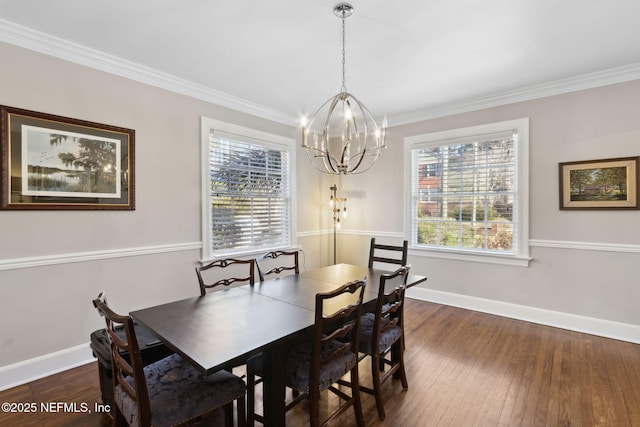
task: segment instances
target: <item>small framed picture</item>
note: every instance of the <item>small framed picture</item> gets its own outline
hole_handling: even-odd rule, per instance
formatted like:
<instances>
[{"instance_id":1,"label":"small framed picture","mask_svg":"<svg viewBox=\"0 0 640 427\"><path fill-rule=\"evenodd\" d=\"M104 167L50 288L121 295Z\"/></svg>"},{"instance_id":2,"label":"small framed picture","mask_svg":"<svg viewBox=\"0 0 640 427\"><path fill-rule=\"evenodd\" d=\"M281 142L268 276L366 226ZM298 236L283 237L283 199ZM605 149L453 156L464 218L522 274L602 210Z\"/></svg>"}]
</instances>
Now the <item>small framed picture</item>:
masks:
<instances>
[{"instance_id":1,"label":"small framed picture","mask_svg":"<svg viewBox=\"0 0 640 427\"><path fill-rule=\"evenodd\" d=\"M134 130L4 106L0 106L1 170L1 209L26 210L44 209L57 210L87 210L96 209L135 210Z\"/></svg>"},{"instance_id":2,"label":"small framed picture","mask_svg":"<svg viewBox=\"0 0 640 427\"><path fill-rule=\"evenodd\" d=\"M559 177L560 209L638 209L638 169L640 156L608 159L559 163Z\"/></svg>"}]
</instances>

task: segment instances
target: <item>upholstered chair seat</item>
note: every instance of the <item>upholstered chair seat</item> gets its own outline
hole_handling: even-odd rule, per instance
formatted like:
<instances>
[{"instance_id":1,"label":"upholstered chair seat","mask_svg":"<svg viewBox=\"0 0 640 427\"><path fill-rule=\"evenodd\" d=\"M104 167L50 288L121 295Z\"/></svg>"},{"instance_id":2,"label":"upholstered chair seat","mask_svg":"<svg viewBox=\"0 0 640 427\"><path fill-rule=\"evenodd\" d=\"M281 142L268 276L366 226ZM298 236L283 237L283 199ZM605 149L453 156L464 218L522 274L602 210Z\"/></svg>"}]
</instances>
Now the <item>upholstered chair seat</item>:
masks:
<instances>
[{"instance_id":1,"label":"upholstered chair seat","mask_svg":"<svg viewBox=\"0 0 640 427\"><path fill-rule=\"evenodd\" d=\"M211 412L215 409L221 407L234 400L245 392L245 384L242 379L226 371L222 370L205 377L177 354L175 354L143 368L147 385L151 409L151 422L154 427L170 426L196 419ZM126 421L131 425L138 425L138 414L137 405L119 385L115 390L114 400L119 406ZM128 381L133 387L133 379L129 377Z\"/></svg>"},{"instance_id":2,"label":"upholstered chair seat","mask_svg":"<svg viewBox=\"0 0 640 427\"><path fill-rule=\"evenodd\" d=\"M288 351L286 370L286 385L291 388L305 394L309 394L309 378L310 366L313 355L312 343L304 343L293 347ZM321 392L327 389L335 383L358 362L357 355L351 351L345 351L344 353L324 365L320 369L320 378L319 383ZM335 351L344 346L344 342L334 340L329 342L322 346L321 353L321 357L326 358ZM262 361L262 354L253 357L248 361L249 367L257 376L263 376Z\"/></svg>"},{"instance_id":3,"label":"upholstered chair seat","mask_svg":"<svg viewBox=\"0 0 640 427\"><path fill-rule=\"evenodd\" d=\"M376 347L375 343L372 349L372 343L375 318L375 313L367 313L361 317L360 328L360 335L359 350L363 353L370 355L374 354L374 352L381 353L392 346L395 342L399 340L402 335L402 329L398 326L393 326L387 329L385 328L389 321L387 318L382 319L382 330Z\"/></svg>"}]
</instances>

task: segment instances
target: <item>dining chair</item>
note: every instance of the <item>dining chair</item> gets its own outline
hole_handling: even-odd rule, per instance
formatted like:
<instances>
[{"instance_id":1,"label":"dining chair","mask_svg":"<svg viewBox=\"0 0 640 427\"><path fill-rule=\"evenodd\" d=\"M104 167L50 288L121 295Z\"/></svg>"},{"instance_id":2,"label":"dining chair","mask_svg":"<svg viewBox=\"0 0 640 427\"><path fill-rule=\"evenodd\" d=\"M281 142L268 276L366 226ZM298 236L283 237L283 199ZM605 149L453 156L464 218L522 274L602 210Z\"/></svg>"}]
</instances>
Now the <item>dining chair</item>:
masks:
<instances>
[{"instance_id":1,"label":"dining chair","mask_svg":"<svg viewBox=\"0 0 640 427\"><path fill-rule=\"evenodd\" d=\"M152 425L156 427L180 425L193 422L219 408L224 408L225 426L233 427L233 402L237 402L238 426L246 425L245 408L245 397L246 387L243 379L223 370L204 376L178 355L174 354L149 365L143 367L142 360L132 318L128 315L120 315L111 310L102 294L92 301L98 311L106 320L106 328L110 340L113 363L114 412L114 424L118 426L124 425L146 427ZM125 350L130 354L129 362L119 355L121 350ZM126 332L124 337L116 333L116 328L121 325Z\"/></svg>"},{"instance_id":2,"label":"dining chair","mask_svg":"<svg viewBox=\"0 0 640 427\"><path fill-rule=\"evenodd\" d=\"M279 275L284 272L288 271L292 271L296 274L299 274L299 251L287 251L277 250L266 253L256 260L258 271L260 281L264 281L267 275ZM289 261L284 266L283 264L282 257L286 257ZM279 262L273 262L277 260Z\"/></svg>"},{"instance_id":3,"label":"dining chair","mask_svg":"<svg viewBox=\"0 0 640 427\"><path fill-rule=\"evenodd\" d=\"M408 241L404 240L402 246L396 246L376 243L376 238L371 238L369 258L368 264L369 268L373 267L374 262L390 264L395 264L403 266L407 264L408 250ZM401 254L396 254L392 257L392 252L398 252Z\"/></svg>"},{"instance_id":4,"label":"dining chair","mask_svg":"<svg viewBox=\"0 0 640 427\"><path fill-rule=\"evenodd\" d=\"M404 363L404 299L407 279L411 266L403 266L392 273L381 275L380 279L375 312L361 315L360 328L359 352L361 352L360 361L369 356L371 357L371 368L373 389L360 385L361 391L375 395L378 416L381 420L385 420L385 414L381 385L394 376L399 377L403 388L405 391L408 387ZM390 367L385 373L384 370L386 366Z\"/></svg>"},{"instance_id":5,"label":"dining chair","mask_svg":"<svg viewBox=\"0 0 640 427\"><path fill-rule=\"evenodd\" d=\"M358 348L359 330L363 293L367 278L347 283L330 292L316 294L315 301L315 319L312 339L292 346L287 352L285 382L286 386L299 393L284 407L287 411L305 399L309 399L309 417L311 427L320 426L320 394L327 390L338 395L340 404L321 425L326 425L350 408L354 408L357 426L364 426L358 379ZM264 422L263 417L255 413L255 378L263 374L262 355L250 359L247 365L247 424L252 427L255 420ZM350 388L350 393L337 387L336 384ZM349 380L343 379L349 373Z\"/></svg>"},{"instance_id":6,"label":"dining chair","mask_svg":"<svg viewBox=\"0 0 640 427\"><path fill-rule=\"evenodd\" d=\"M225 286L227 287L235 283L247 282L252 285L255 283L254 269L255 267L255 259L246 260L236 259L229 259L219 259L205 265L195 267L195 269L200 287L201 296L205 295L208 289L212 289L218 286ZM246 268L248 269L247 273L242 273L242 277L223 278L213 282L208 283L203 277L203 273L214 268L219 268L224 269L229 268L230 270L235 272L230 274L239 274Z\"/></svg>"}]
</instances>

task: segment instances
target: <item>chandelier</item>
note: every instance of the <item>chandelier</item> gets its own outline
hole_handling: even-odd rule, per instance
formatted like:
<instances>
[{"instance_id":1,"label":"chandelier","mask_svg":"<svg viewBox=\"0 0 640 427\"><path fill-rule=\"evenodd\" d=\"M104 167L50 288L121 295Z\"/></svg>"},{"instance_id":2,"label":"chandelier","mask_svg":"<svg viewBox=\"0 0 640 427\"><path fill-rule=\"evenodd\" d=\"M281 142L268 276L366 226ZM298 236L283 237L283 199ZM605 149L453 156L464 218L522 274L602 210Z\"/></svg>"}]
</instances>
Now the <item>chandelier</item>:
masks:
<instances>
[{"instance_id":1,"label":"chandelier","mask_svg":"<svg viewBox=\"0 0 640 427\"><path fill-rule=\"evenodd\" d=\"M308 125L303 124L302 133L302 148L306 149L307 155L312 164L322 172L334 175L362 173L371 167L385 146L387 122L385 117L382 124L382 128L379 128L371 113L360 101L347 91L345 83L345 19L353 14L353 7L345 2L334 7L334 13L342 22L342 86L339 93L325 102L314 115Z\"/></svg>"}]
</instances>

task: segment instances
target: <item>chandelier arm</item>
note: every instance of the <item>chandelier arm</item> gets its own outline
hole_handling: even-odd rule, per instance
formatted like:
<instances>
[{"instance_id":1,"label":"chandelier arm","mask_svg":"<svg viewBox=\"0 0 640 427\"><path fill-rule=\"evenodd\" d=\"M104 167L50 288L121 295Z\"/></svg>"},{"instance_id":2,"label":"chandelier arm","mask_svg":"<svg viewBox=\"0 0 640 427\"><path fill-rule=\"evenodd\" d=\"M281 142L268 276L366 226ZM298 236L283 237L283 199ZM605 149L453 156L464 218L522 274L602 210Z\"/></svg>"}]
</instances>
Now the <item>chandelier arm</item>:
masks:
<instances>
[{"instance_id":1,"label":"chandelier arm","mask_svg":"<svg viewBox=\"0 0 640 427\"><path fill-rule=\"evenodd\" d=\"M324 109L327 104L331 103L330 111L330 115L335 107L335 105L339 99L340 93L324 102L321 106L315 113L309 123L307 127L303 128L303 138L305 143L308 136L308 132L312 131L313 125L321 111ZM316 151L324 152L323 147L318 147L312 146L307 144L307 146L303 145L303 148L308 148L312 149ZM325 132L329 124L327 119L324 124L323 131L323 139L325 136Z\"/></svg>"},{"instance_id":2,"label":"chandelier arm","mask_svg":"<svg viewBox=\"0 0 640 427\"><path fill-rule=\"evenodd\" d=\"M338 174L339 170L335 164L335 159L332 159L332 157L328 151L324 157L323 155L323 160L325 165L325 169L331 168L331 170L334 174ZM328 164L328 168L327 167Z\"/></svg>"},{"instance_id":3,"label":"chandelier arm","mask_svg":"<svg viewBox=\"0 0 640 427\"><path fill-rule=\"evenodd\" d=\"M331 100L331 104L329 108L327 116L324 122L324 130L329 129L330 125L330 121L336 106L339 101L343 100L344 93L340 93L324 104L323 107ZM315 114L317 115L320 112L318 111L319 112ZM314 118L315 120L315 115Z\"/></svg>"},{"instance_id":4,"label":"chandelier arm","mask_svg":"<svg viewBox=\"0 0 640 427\"><path fill-rule=\"evenodd\" d=\"M353 127L356 134L358 133L358 128L356 120L356 116L353 114L353 110L350 100L349 102L349 98L351 98L357 102L355 103L359 105L359 101L352 95L349 93L345 93L346 97L345 98L345 102L351 111L352 112L350 121L353 123Z\"/></svg>"},{"instance_id":5,"label":"chandelier arm","mask_svg":"<svg viewBox=\"0 0 640 427\"><path fill-rule=\"evenodd\" d=\"M325 157L324 153L320 153L320 155L312 155L310 150L306 150L309 161L313 166L314 168L323 173L335 175L339 174L338 170L328 164ZM317 158L322 158L322 162L320 164ZM313 149L316 151L320 151L319 149Z\"/></svg>"},{"instance_id":6,"label":"chandelier arm","mask_svg":"<svg viewBox=\"0 0 640 427\"><path fill-rule=\"evenodd\" d=\"M327 117L325 120L323 129L323 139L326 145L326 162L328 162L332 170L339 173L339 166L344 163L338 161L337 159L331 155L330 144L330 136L329 132L330 126L330 120L332 116L336 106L341 99L343 95L339 94L333 98L330 106L328 112Z\"/></svg>"},{"instance_id":7,"label":"chandelier arm","mask_svg":"<svg viewBox=\"0 0 640 427\"><path fill-rule=\"evenodd\" d=\"M356 164L349 172L350 173L355 173L355 172L360 166L365 157L367 151L366 146L359 158L357 163ZM368 168L364 169L367 170Z\"/></svg>"},{"instance_id":8,"label":"chandelier arm","mask_svg":"<svg viewBox=\"0 0 640 427\"><path fill-rule=\"evenodd\" d=\"M326 152L321 152L318 157L322 159L322 163L324 166L324 171L331 174L338 174L339 172L336 166L336 160L331 158L330 151L327 150ZM323 171L317 164L315 164L316 168Z\"/></svg>"},{"instance_id":9,"label":"chandelier arm","mask_svg":"<svg viewBox=\"0 0 640 427\"><path fill-rule=\"evenodd\" d=\"M307 156L311 164L312 164L314 168L323 173L328 174L332 174L334 175L338 173L336 172L331 172L327 166L325 164L324 168L320 166L314 158L314 157L318 158L316 156L312 157L309 151L307 151ZM324 161L323 159L323 163L324 165Z\"/></svg>"},{"instance_id":10,"label":"chandelier arm","mask_svg":"<svg viewBox=\"0 0 640 427\"><path fill-rule=\"evenodd\" d=\"M351 143L349 142L351 141L346 141L342 149L341 158L341 164L346 164L348 165L350 160L352 157L346 158L347 154L347 152L349 149ZM346 163L345 161L346 159Z\"/></svg>"},{"instance_id":11,"label":"chandelier arm","mask_svg":"<svg viewBox=\"0 0 640 427\"><path fill-rule=\"evenodd\" d=\"M374 163L380 153L380 147L378 143L372 148L368 149L367 139L369 130L368 123L370 120L376 130L378 128L377 123L368 109L353 95L349 94L349 95L355 102L363 117L364 129L364 135L363 148L361 152L358 152L357 156L352 156L358 158L356 165L349 170L349 173L354 174L365 172L373 165L372 161L369 166L362 170L358 170L365 158L365 157L370 156L374 157Z\"/></svg>"},{"instance_id":12,"label":"chandelier arm","mask_svg":"<svg viewBox=\"0 0 640 427\"><path fill-rule=\"evenodd\" d=\"M378 150L386 147L386 117L383 123L382 129L378 126L373 116L366 106L359 101L356 97L351 95L351 97L355 100L363 115L365 123L365 127L367 126L367 122L371 120L373 127L376 131L376 141L375 148ZM365 128L365 134L369 131Z\"/></svg>"}]
</instances>

